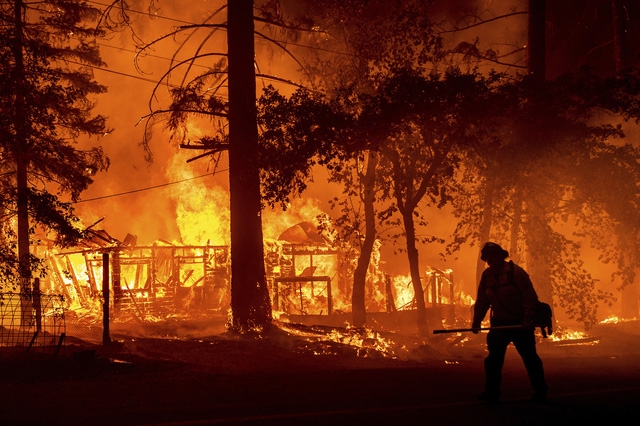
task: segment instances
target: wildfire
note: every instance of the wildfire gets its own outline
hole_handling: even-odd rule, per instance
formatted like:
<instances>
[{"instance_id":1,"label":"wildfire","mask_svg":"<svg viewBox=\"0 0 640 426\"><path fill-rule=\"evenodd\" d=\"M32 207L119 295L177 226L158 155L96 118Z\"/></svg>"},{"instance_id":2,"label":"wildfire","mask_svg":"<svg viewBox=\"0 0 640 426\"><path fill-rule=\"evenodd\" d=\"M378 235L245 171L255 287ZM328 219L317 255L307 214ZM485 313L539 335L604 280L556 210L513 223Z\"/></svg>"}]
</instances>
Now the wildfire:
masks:
<instances>
[{"instance_id":1,"label":"wildfire","mask_svg":"<svg viewBox=\"0 0 640 426\"><path fill-rule=\"evenodd\" d=\"M553 334L548 337L551 342L558 344L585 345L593 346L599 343L599 339L588 336L588 334L584 332L574 330L566 329L559 328L554 330Z\"/></svg>"},{"instance_id":2,"label":"wildfire","mask_svg":"<svg viewBox=\"0 0 640 426\"><path fill-rule=\"evenodd\" d=\"M316 327L302 327L298 325L286 323L280 323L280 327L284 330L290 333L304 338L309 348L313 351L314 355L334 355L343 351L345 347L353 349L358 357L366 358L377 357L381 357L395 359L398 357L397 350L397 344L391 339L383 337L379 332L368 329L358 329L350 327L325 329Z\"/></svg>"},{"instance_id":3,"label":"wildfire","mask_svg":"<svg viewBox=\"0 0 640 426\"><path fill-rule=\"evenodd\" d=\"M639 320L635 317L631 318L621 318L617 316L613 315L612 315L607 318L601 321L600 324L616 324L620 323L636 321Z\"/></svg>"},{"instance_id":4,"label":"wildfire","mask_svg":"<svg viewBox=\"0 0 640 426\"><path fill-rule=\"evenodd\" d=\"M227 183L209 169L203 170L202 163L188 163L193 153L183 149L171 157L165 172L166 179L177 184L166 186L153 214L166 218L166 239L140 245L137 236L130 234L121 242L106 234L101 242L59 253L51 251L51 278L47 282L50 292L63 293L69 310L100 320L102 313L103 253L108 253L112 304L119 319L133 315L137 320L156 321L177 316L190 317L195 312L227 315L230 302L230 264L228 254L230 239L229 195ZM351 313L353 285L354 251L349 247L335 247L326 235L317 232L318 217L325 214L318 200L310 198L294 198L286 210L265 209L262 214L266 275L272 302L274 319L288 321L287 316L324 316ZM415 309L414 291L410 275L391 277L383 272L380 251L381 242L377 241L373 252L365 288L366 312L385 313ZM453 286L453 271L428 268L423 276L426 303L446 305L460 305L468 304L474 300ZM391 343L371 330L353 330L347 327L346 331L333 330L327 338L332 342L357 347L360 353L378 353L391 357L396 356ZM202 131L196 122L189 126L189 136L197 139ZM217 170L224 170L225 164L216 164Z\"/></svg>"},{"instance_id":5,"label":"wildfire","mask_svg":"<svg viewBox=\"0 0 640 426\"><path fill-rule=\"evenodd\" d=\"M229 196L227 190L214 183L208 178L189 180L188 184L182 184L172 188L170 195L174 200L176 207L176 224L180 232L180 244L200 245L208 241L214 245L228 245L230 224L229 211ZM174 155L166 171L167 177L174 181L178 181L195 178L196 174L194 170L185 167L186 155Z\"/></svg>"},{"instance_id":6,"label":"wildfire","mask_svg":"<svg viewBox=\"0 0 640 426\"><path fill-rule=\"evenodd\" d=\"M413 291L411 276L409 275L400 275L392 278L392 284L395 291L395 299L396 305L399 310L405 309L410 306L413 302L414 296L414 289Z\"/></svg>"}]
</instances>

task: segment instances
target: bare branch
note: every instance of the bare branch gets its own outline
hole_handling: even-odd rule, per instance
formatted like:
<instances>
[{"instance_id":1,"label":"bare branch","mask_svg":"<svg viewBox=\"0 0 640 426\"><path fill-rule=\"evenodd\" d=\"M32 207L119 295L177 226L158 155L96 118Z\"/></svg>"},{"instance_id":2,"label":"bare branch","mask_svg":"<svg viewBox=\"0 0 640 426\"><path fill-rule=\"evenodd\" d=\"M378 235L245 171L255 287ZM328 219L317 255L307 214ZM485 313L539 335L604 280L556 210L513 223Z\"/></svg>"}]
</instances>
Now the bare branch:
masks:
<instances>
[{"instance_id":1,"label":"bare branch","mask_svg":"<svg viewBox=\"0 0 640 426\"><path fill-rule=\"evenodd\" d=\"M479 21L478 23L468 25L464 27L456 27L450 30L442 30L439 34L453 33L455 32L464 31L473 28L502 19L513 16L522 15L527 15L529 11L524 11L520 12L513 12L488 19L484 20L476 17Z\"/></svg>"},{"instance_id":2,"label":"bare branch","mask_svg":"<svg viewBox=\"0 0 640 426\"><path fill-rule=\"evenodd\" d=\"M306 69L302 63L282 44L276 40L269 37L268 37L262 33L256 31L255 34L274 44L279 47L289 56L296 62L305 73L306 74L309 81L313 81L311 77Z\"/></svg>"}]
</instances>

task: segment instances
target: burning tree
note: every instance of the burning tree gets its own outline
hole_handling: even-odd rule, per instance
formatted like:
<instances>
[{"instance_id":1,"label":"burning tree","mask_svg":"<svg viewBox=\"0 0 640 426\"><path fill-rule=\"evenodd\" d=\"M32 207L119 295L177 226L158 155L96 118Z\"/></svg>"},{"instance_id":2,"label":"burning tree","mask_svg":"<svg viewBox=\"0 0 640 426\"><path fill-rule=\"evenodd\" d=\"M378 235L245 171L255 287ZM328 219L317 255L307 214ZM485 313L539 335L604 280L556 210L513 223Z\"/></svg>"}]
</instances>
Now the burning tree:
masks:
<instances>
[{"instance_id":1,"label":"burning tree","mask_svg":"<svg viewBox=\"0 0 640 426\"><path fill-rule=\"evenodd\" d=\"M70 203L63 201L63 196L68 196L73 202L91 184L95 173L108 167L108 161L100 147L80 151L75 145L81 135L103 135L106 131L104 116L91 116L93 95L102 93L107 89L94 81L90 66L103 65L95 41L103 32L90 26L100 15L100 11L79 0L34 1L17 1L3 2L0 8L1 25L0 31L2 62L0 84L2 118L0 126L3 135L0 148L2 160L2 236L3 280L11 282L14 276L20 277L20 289L25 292L30 291L30 278L40 265L39 260L30 254L29 248L35 225L54 231L60 244L71 244L82 235ZM12 251L17 246L17 257Z\"/></svg>"}]
</instances>

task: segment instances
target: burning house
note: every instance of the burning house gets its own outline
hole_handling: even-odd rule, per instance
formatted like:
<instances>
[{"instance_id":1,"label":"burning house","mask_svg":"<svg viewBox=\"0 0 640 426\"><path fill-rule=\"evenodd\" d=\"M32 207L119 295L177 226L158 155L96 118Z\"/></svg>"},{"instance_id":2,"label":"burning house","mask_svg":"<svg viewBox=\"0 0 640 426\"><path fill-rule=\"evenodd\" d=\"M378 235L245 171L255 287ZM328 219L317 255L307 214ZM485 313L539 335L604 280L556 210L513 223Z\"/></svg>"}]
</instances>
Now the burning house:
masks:
<instances>
[{"instance_id":1,"label":"burning house","mask_svg":"<svg viewBox=\"0 0 640 426\"><path fill-rule=\"evenodd\" d=\"M111 320L115 323L156 323L171 319L190 321L204 319L226 322L230 303L230 264L229 247L225 245L182 245L161 241L148 245L138 245L136 236L129 234L121 242L101 230L91 232L91 237L75 248L57 252L50 249L46 258L50 272L39 284L43 294L61 294L61 303L70 320L98 327L103 318L104 286L107 280L111 307ZM274 316L282 321L305 324L320 324L342 326L351 322L352 269L354 262L343 250L335 247L321 237L312 223L301 222L283 231L277 240L265 240L265 263ZM374 323L383 328L414 327L413 314L415 307L411 285L407 277L391 277L382 273L373 262L367 287L367 311ZM455 305L464 305L468 302L454 286L452 272L430 269L426 274L425 300L432 318L437 321L454 321L457 314Z\"/></svg>"}]
</instances>

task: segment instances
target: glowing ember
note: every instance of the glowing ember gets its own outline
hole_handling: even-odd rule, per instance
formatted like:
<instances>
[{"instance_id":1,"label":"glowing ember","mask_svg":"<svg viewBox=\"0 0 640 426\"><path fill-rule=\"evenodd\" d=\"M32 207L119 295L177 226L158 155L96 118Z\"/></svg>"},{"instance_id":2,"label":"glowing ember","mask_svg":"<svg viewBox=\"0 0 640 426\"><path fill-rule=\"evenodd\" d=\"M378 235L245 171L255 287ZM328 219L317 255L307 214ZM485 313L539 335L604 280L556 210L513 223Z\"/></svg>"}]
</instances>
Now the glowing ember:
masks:
<instances>
[{"instance_id":1,"label":"glowing ember","mask_svg":"<svg viewBox=\"0 0 640 426\"><path fill-rule=\"evenodd\" d=\"M612 315L599 323L601 324L616 324L620 323L636 321L639 320L635 317L631 318L621 318L614 315Z\"/></svg>"},{"instance_id":2,"label":"glowing ember","mask_svg":"<svg viewBox=\"0 0 640 426\"><path fill-rule=\"evenodd\" d=\"M553 341L573 340L580 339L584 339L588 337L584 332L568 330L563 331L557 330L548 338Z\"/></svg>"},{"instance_id":3,"label":"glowing ember","mask_svg":"<svg viewBox=\"0 0 640 426\"><path fill-rule=\"evenodd\" d=\"M591 346L595 345L599 343L599 339L588 336L586 333L580 331L572 330L565 330L561 329L554 330L553 334L548 337L551 342L558 344L585 345Z\"/></svg>"},{"instance_id":4,"label":"glowing ember","mask_svg":"<svg viewBox=\"0 0 640 426\"><path fill-rule=\"evenodd\" d=\"M281 323L280 327L290 333L296 335L303 337L310 343L314 343L312 352L316 355L334 355L337 353L336 344L340 347L346 346L352 348L359 357L368 358L374 356L394 359L398 357L397 352L398 345L392 340L381 336L379 332L368 329L357 329L349 327L337 329L321 330L314 327L301 328L292 324Z\"/></svg>"},{"instance_id":5,"label":"glowing ember","mask_svg":"<svg viewBox=\"0 0 640 426\"><path fill-rule=\"evenodd\" d=\"M620 322L621 320L620 318L614 315L610 316L599 323L603 324L616 324Z\"/></svg>"}]
</instances>

